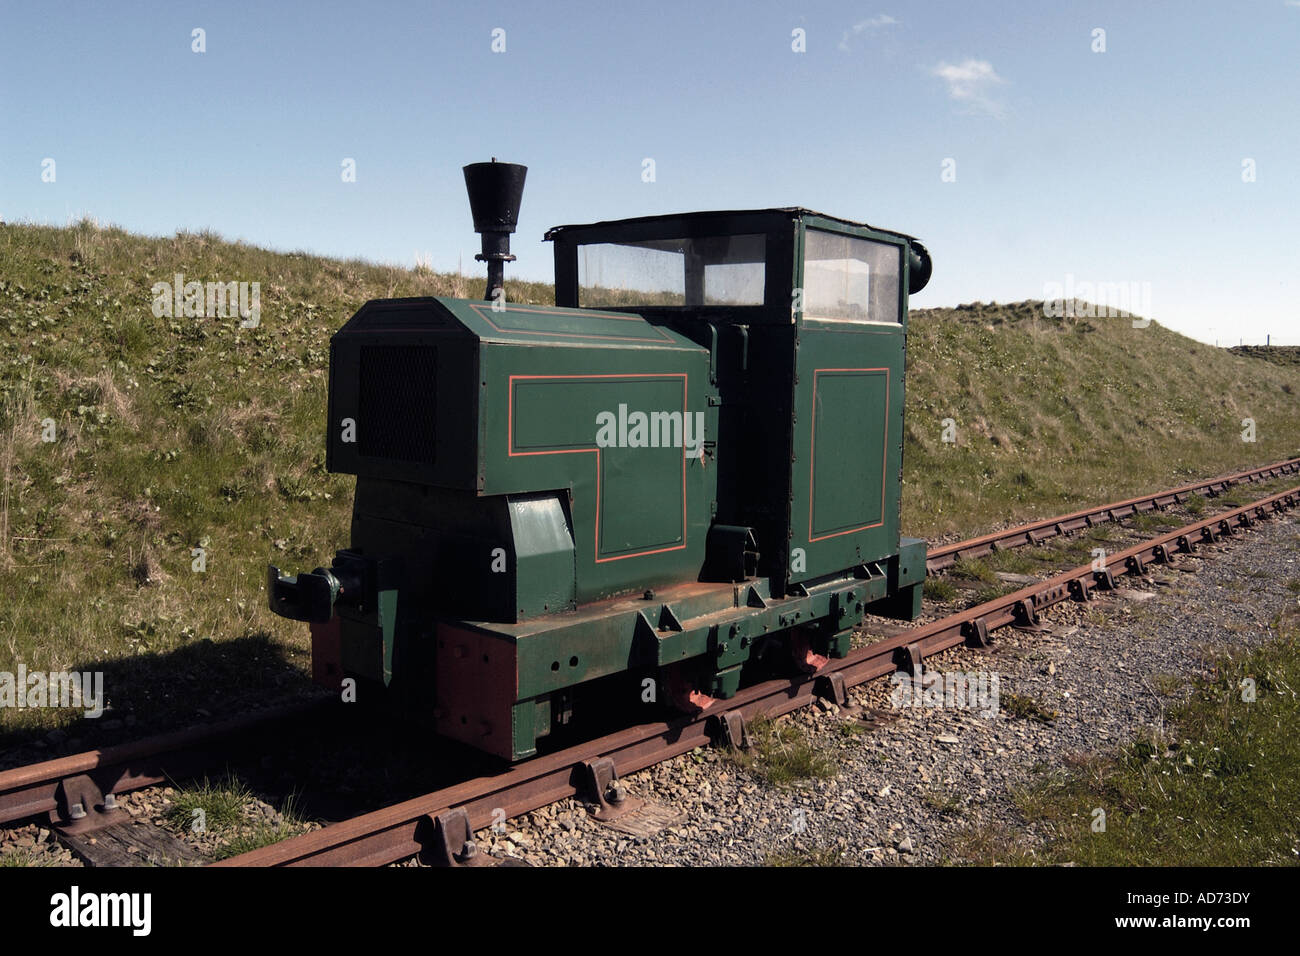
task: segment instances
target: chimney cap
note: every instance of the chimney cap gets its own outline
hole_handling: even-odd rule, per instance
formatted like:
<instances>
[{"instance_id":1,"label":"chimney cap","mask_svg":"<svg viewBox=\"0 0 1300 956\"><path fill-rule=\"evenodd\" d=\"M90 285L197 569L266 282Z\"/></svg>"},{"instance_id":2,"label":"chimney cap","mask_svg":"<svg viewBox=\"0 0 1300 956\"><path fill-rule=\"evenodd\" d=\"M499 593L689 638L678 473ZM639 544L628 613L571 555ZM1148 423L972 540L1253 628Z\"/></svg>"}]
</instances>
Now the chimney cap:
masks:
<instances>
[{"instance_id":1,"label":"chimney cap","mask_svg":"<svg viewBox=\"0 0 1300 956\"><path fill-rule=\"evenodd\" d=\"M494 156L491 161L466 165L463 169L470 202L475 231L481 233L513 233L517 225L527 167L519 164L500 162Z\"/></svg>"}]
</instances>

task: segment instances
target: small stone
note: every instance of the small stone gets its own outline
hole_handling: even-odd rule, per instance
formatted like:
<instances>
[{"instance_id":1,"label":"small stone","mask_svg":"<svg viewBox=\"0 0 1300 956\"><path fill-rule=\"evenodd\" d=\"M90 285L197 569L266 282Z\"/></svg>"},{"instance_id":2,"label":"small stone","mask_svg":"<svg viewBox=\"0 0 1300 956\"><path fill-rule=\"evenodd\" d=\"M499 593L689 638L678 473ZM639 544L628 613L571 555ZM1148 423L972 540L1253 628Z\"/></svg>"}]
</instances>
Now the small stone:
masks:
<instances>
[{"instance_id":1,"label":"small stone","mask_svg":"<svg viewBox=\"0 0 1300 956\"><path fill-rule=\"evenodd\" d=\"M1007 572L995 572L998 579L1006 583L1023 585L1036 583L1038 579L1030 575Z\"/></svg>"}]
</instances>

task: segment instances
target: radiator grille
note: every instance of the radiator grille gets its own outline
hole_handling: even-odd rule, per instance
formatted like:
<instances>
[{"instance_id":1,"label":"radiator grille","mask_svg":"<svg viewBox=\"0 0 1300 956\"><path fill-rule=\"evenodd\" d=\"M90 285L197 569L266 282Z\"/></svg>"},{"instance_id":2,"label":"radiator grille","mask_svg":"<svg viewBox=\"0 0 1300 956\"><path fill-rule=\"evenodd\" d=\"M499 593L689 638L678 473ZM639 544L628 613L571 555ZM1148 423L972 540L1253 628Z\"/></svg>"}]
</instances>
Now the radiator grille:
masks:
<instances>
[{"instance_id":1,"label":"radiator grille","mask_svg":"<svg viewBox=\"0 0 1300 956\"><path fill-rule=\"evenodd\" d=\"M430 464L435 464L435 438L437 349L433 346L370 346L361 346L357 433L359 454L364 457Z\"/></svg>"}]
</instances>

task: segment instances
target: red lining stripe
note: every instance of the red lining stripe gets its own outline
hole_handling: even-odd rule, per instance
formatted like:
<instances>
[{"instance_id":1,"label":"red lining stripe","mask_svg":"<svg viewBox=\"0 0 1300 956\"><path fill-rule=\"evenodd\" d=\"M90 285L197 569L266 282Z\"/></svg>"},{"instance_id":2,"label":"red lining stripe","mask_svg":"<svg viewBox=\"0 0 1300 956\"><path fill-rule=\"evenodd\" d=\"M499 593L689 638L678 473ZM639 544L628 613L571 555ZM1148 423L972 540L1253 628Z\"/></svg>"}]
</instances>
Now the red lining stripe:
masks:
<instances>
[{"instance_id":1,"label":"red lining stripe","mask_svg":"<svg viewBox=\"0 0 1300 956\"><path fill-rule=\"evenodd\" d=\"M669 552L686 548L687 540L686 459L684 446L682 451L682 544L668 547L603 558L599 556L600 515L601 507L601 462L600 447L549 451L515 451L513 447L513 413L516 380L554 380L636 378L666 378L681 377L683 381L683 438L685 433L685 417L688 413L688 373L609 373L604 374L554 375L509 375L507 447L508 457L580 453L594 453L596 457L596 505L593 559L595 563L605 563L635 557Z\"/></svg>"},{"instance_id":2,"label":"red lining stripe","mask_svg":"<svg viewBox=\"0 0 1300 956\"><path fill-rule=\"evenodd\" d=\"M826 368L814 370L812 405L812 429L810 445L810 476L808 492L809 498L809 524L808 539L810 543L874 528L884 525L885 506L886 475L888 452L888 434L890 389L891 373L889 368ZM813 505L815 494L814 474L815 462L815 433L817 414L817 376L824 372L882 372L886 374L884 433L882 443L882 463L881 520L876 523L813 537Z\"/></svg>"}]
</instances>

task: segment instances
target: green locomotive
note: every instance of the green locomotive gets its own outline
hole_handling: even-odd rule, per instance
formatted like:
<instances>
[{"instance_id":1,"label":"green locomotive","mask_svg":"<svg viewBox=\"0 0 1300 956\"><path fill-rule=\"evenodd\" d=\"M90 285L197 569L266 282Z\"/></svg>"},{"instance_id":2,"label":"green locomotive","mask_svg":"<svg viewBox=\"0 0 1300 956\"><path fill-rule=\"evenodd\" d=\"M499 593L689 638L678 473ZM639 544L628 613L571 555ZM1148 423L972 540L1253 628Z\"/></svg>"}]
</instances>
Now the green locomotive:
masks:
<instances>
[{"instance_id":1,"label":"green locomotive","mask_svg":"<svg viewBox=\"0 0 1300 956\"><path fill-rule=\"evenodd\" d=\"M927 251L907 235L796 208L657 216L554 228L555 307L508 304L501 280L523 188L524 167L494 161L465 167L472 208L490 272L486 299L417 298L369 301L331 339L328 467L357 477L350 547L308 575L268 570L269 606L283 616L312 622L314 679L336 690L346 680L430 715L438 733L514 761L535 754L539 739L583 717L612 686L691 709L734 695L746 674L776 656L807 671L847 652L852 631L866 612L913 619L920 610L926 544L899 535L908 295L923 289L932 271Z\"/></svg>"}]
</instances>

